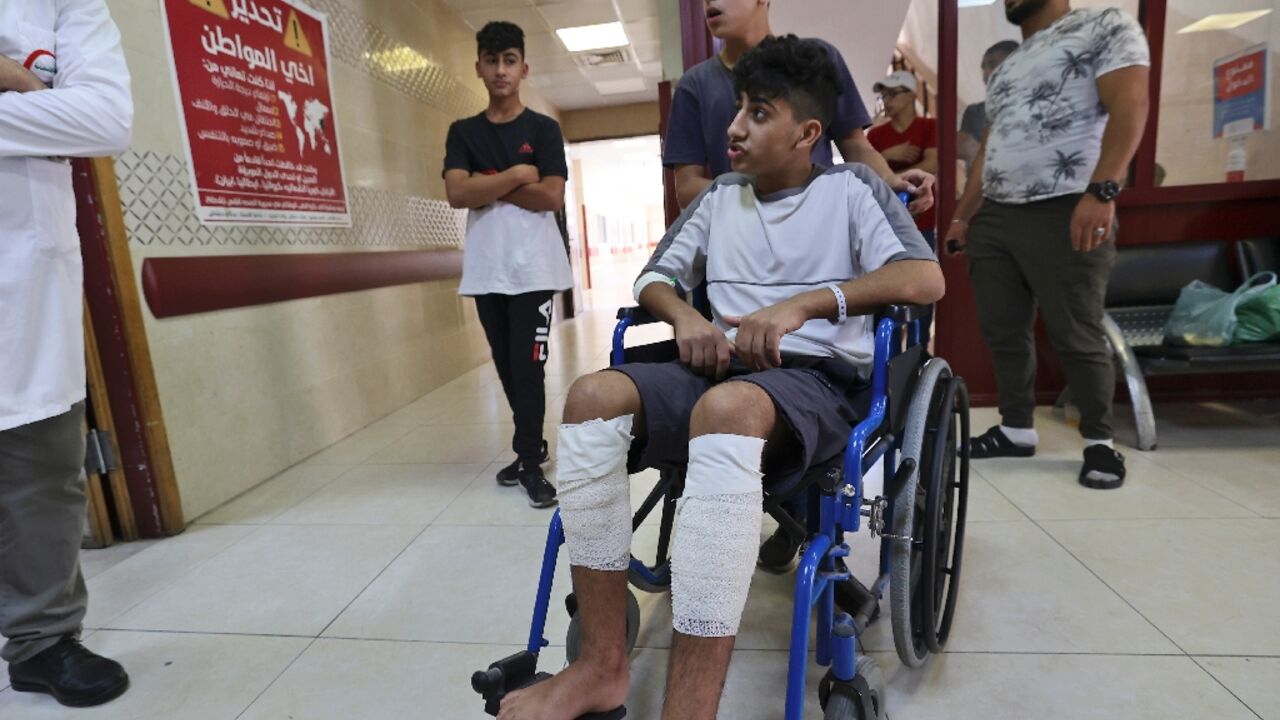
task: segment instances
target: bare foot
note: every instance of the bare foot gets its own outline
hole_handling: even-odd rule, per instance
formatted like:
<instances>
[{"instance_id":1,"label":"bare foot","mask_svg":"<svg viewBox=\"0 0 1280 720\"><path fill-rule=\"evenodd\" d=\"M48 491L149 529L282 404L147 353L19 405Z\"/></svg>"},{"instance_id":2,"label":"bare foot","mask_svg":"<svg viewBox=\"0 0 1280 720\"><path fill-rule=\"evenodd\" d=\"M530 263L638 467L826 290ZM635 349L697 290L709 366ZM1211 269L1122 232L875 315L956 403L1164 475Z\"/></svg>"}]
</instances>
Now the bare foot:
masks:
<instances>
[{"instance_id":1,"label":"bare foot","mask_svg":"<svg viewBox=\"0 0 1280 720\"><path fill-rule=\"evenodd\" d=\"M497 720L575 720L586 713L611 711L625 703L628 690L629 670L625 660L608 670L600 664L580 660L570 665L551 679L504 697Z\"/></svg>"}]
</instances>

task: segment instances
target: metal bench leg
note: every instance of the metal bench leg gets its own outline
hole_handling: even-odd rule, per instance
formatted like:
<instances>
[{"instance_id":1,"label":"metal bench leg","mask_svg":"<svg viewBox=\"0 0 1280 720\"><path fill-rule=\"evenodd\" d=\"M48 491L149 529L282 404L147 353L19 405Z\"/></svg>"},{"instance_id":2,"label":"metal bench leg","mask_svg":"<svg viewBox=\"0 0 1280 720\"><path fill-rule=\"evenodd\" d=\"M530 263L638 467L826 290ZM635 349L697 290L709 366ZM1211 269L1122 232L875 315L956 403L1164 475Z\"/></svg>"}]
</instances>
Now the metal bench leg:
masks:
<instances>
[{"instance_id":1,"label":"metal bench leg","mask_svg":"<svg viewBox=\"0 0 1280 720\"><path fill-rule=\"evenodd\" d=\"M1103 325L1107 339L1120 363L1132 404L1137 436L1137 446L1139 450L1147 451L1155 449L1157 445L1157 434L1155 420L1150 398L1141 367L1132 349L1125 340L1119 327L1109 315L1104 312Z\"/></svg>"}]
</instances>

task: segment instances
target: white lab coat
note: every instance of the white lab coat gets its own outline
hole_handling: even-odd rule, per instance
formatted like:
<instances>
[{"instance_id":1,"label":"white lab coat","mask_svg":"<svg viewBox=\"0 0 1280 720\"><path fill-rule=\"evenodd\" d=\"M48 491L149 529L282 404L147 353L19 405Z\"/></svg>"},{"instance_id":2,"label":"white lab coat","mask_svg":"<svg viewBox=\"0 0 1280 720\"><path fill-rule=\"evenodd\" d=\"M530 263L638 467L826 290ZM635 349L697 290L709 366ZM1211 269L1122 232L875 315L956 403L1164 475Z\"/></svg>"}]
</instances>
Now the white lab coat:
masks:
<instances>
[{"instance_id":1,"label":"white lab coat","mask_svg":"<svg viewBox=\"0 0 1280 720\"><path fill-rule=\"evenodd\" d=\"M128 145L133 113L129 76L117 31L103 0L0 0L0 54L27 65L53 89L30 93L0 92L0 431L63 414L86 396L82 316L83 273L76 227L76 209L69 162L61 158L116 155Z\"/></svg>"}]
</instances>

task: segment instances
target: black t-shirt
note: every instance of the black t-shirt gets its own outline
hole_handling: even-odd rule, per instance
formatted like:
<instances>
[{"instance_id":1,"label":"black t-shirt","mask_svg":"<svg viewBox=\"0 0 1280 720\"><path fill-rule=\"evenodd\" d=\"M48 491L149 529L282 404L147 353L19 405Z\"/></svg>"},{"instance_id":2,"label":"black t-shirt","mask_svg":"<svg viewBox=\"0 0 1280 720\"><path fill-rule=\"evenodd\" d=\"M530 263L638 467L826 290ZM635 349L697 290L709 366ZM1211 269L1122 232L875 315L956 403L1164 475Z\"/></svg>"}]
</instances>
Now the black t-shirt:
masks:
<instances>
[{"instance_id":1,"label":"black t-shirt","mask_svg":"<svg viewBox=\"0 0 1280 720\"><path fill-rule=\"evenodd\" d=\"M564 142L560 127L554 119L527 108L512 121L499 124L489 120L484 113L455 121L450 127L447 137L444 170L458 169L485 174L497 174L517 164L530 164L537 167L540 177L558 176L567 178L568 174L564 151Z\"/></svg>"}]
</instances>

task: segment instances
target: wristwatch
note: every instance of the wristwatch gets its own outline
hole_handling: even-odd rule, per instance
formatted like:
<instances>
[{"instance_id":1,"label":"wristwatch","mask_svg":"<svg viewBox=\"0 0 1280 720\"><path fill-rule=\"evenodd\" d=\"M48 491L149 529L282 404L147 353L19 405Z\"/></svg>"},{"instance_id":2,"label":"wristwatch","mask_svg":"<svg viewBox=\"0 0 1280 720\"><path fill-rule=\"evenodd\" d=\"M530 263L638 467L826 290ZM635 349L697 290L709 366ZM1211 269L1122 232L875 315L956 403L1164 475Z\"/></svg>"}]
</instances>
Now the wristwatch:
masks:
<instances>
[{"instance_id":1,"label":"wristwatch","mask_svg":"<svg viewBox=\"0 0 1280 720\"><path fill-rule=\"evenodd\" d=\"M1089 184L1086 189L1086 192L1094 196L1102 202L1112 202L1120 193L1122 188L1118 183L1108 180Z\"/></svg>"}]
</instances>

